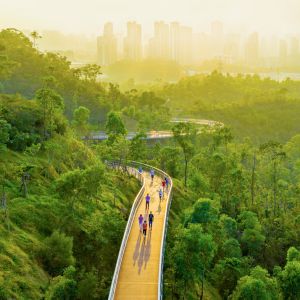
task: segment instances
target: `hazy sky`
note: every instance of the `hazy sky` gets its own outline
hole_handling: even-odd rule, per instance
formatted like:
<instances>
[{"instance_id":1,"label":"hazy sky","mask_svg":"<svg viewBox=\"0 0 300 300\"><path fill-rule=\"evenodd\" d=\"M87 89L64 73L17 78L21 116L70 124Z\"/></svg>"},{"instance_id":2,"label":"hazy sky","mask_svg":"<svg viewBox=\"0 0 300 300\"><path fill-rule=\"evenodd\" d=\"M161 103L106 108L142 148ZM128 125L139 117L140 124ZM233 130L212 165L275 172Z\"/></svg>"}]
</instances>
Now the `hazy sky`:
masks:
<instances>
[{"instance_id":1,"label":"hazy sky","mask_svg":"<svg viewBox=\"0 0 300 300\"><path fill-rule=\"evenodd\" d=\"M242 28L249 31L256 30L265 33L280 34L300 34L300 0L0 0L0 27L14 27L33 30L52 29L72 33L84 33L92 36L102 31L103 22L112 21L116 24L117 31L124 30L126 21L135 20L141 23L145 32L152 32L152 21L159 20L172 21L176 20L194 27L196 31L207 31L211 21L216 20L223 21L229 31L237 31Z\"/></svg>"}]
</instances>

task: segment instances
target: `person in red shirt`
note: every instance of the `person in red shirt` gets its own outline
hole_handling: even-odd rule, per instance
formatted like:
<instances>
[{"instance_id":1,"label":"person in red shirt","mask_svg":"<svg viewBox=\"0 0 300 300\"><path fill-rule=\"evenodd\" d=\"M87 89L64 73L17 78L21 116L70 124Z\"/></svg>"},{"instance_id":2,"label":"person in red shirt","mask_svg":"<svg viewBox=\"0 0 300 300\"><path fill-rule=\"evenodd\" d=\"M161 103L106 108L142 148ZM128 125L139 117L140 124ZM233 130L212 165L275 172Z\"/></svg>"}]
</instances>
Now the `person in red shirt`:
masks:
<instances>
[{"instance_id":1,"label":"person in red shirt","mask_svg":"<svg viewBox=\"0 0 300 300\"><path fill-rule=\"evenodd\" d=\"M163 194L165 191L166 183L164 179L162 182Z\"/></svg>"},{"instance_id":2,"label":"person in red shirt","mask_svg":"<svg viewBox=\"0 0 300 300\"><path fill-rule=\"evenodd\" d=\"M143 233L144 237L146 237L147 231L147 221L145 220L143 224Z\"/></svg>"}]
</instances>

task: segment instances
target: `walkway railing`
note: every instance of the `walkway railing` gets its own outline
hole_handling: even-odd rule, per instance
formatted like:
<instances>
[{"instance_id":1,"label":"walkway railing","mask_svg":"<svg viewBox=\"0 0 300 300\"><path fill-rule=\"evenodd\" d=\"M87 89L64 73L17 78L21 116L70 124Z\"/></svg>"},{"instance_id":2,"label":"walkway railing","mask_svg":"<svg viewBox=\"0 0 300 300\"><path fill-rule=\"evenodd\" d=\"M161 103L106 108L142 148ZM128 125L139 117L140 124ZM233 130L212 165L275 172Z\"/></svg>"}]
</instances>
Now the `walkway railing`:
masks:
<instances>
[{"instance_id":1,"label":"walkway railing","mask_svg":"<svg viewBox=\"0 0 300 300\"><path fill-rule=\"evenodd\" d=\"M161 244L159 263L158 284L157 299L163 299L163 277L164 257L165 245L169 212L171 204L172 198L172 191L173 185L172 178L168 174L163 171L159 169L146 164L133 161L131 161L126 166L129 173L133 175L137 178L142 182L142 186L133 203L121 244L117 261L112 281L109 295L108 299L113 300L115 295L120 270L123 258L127 243L129 237L136 212L137 208L138 208L144 192L145 190L145 181L143 176L139 173L137 169L142 166L143 171L148 171L151 169L155 170L157 175L163 177L167 177L170 183L169 188L167 199L167 207L165 211L164 222ZM109 163L110 167L118 169L123 168L116 162Z\"/></svg>"}]
</instances>

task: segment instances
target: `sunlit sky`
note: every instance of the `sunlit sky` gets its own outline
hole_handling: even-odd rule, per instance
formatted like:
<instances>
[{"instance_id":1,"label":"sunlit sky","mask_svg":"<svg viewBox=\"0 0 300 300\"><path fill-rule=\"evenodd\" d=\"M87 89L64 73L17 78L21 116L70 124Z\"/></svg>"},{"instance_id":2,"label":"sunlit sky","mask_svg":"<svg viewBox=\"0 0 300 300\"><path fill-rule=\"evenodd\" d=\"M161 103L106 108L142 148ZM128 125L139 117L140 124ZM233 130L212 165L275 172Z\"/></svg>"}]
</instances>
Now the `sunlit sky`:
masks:
<instances>
[{"instance_id":1,"label":"sunlit sky","mask_svg":"<svg viewBox=\"0 0 300 300\"><path fill-rule=\"evenodd\" d=\"M187 25L193 26L196 32L209 31L210 21L217 20L223 21L228 32L237 32L241 29L249 31L257 30L263 33L282 35L287 34L300 34L300 0L0 0L0 27L15 27L20 29L39 30L58 30L68 33L83 33L89 35L100 34L103 24L108 21L113 21L117 31L125 30L125 23L129 20L135 20L143 24L143 32L152 33L152 23L157 20L173 21L175 20Z\"/></svg>"}]
</instances>

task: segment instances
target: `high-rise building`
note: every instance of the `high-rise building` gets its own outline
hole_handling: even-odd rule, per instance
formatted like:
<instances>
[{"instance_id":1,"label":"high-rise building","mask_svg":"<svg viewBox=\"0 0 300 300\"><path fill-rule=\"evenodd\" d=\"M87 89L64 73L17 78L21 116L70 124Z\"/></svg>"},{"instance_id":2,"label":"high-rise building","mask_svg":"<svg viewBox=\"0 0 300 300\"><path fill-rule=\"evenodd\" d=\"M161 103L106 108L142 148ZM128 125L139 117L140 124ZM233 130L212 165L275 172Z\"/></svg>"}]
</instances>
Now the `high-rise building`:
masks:
<instances>
[{"instance_id":1,"label":"high-rise building","mask_svg":"<svg viewBox=\"0 0 300 300\"><path fill-rule=\"evenodd\" d=\"M211 35L215 38L222 38L223 36L223 23L219 21L215 21L211 23Z\"/></svg>"},{"instance_id":2,"label":"high-rise building","mask_svg":"<svg viewBox=\"0 0 300 300\"><path fill-rule=\"evenodd\" d=\"M228 35L227 35L224 41L224 58L226 63L233 63L237 61L239 57L240 51L240 36L237 34L230 34Z\"/></svg>"},{"instance_id":3,"label":"high-rise building","mask_svg":"<svg viewBox=\"0 0 300 300\"><path fill-rule=\"evenodd\" d=\"M210 58L211 52L210 54L209 43L209 38L207 34L203 33L194 34L193 39L193 61L197 64L198 64Z\"/></svg>"},{"instance_id":4,"label":"high-rise building","mask_svg":"<svg viewBox=\"0 0 300 300\"><path fill-rule=\"evenodd\" d=\"M109 22L104 25L103 34L102 36L98 37L97 42L97 49L98 63L102 65L109 65L114 63L117 59L117 42L113 32L113 24Z\"/></svg>"},{"instance_id":5,"label":"high-rise building","mask_svg":"<svg viewBox=\"0 0 300 300\"><path fill-rule=\"evenodd\" d=\"M163 59L170 59L170 32L169 25L165 23L162 21L158 22L154 22L154 38L150 40L150 47L151 57L153 57Z\"/></svg>"},{"instance_id":6,"label":"high-rise building","mask_svg":"<svg viewBox=\"0 0 300 300\"><path fill-rule=\"evenodd\" d=\"M179 38L180 32L180 24L177 22L172 22L170 26L170 55L171 59L177 62L178 64L179 60L179 56L180 40L180 36Z\"/></svg>"},{"instance_id":7,"label":"high-rise building","mask_svg":"<svg viewBox=\"0 0 300 300\"><path fill-rule=\"evenodd\" d=\"M141 59L142 57L142 38L141 25L136 23L137 22L128 22L127 25L127 35L124 40L124 58L130 60L137 61Z\"/></svg>"},{"instance_id":8,"label":"high-rise building","mask_svg":"<svg viewBox=\"0 0 300 300\"><path fill-rule=\"evenodd\" d=\"M192 28L190 27L180 25L180 23L176 22L172 22L170 26L169 44L170 43L169 49L169 54L170 58L180 64L184 65L188 65L192 63L195 51L192 50L194 45L193 40L193 35Z\"/></svg>"},{"instance_id":9,"label":"high-rise building","mask_svg":"<svg viewBox=\"0 0 300 300\"><path fill-rule=\"evenodd\" d=\"M296 37L292 37L290 43L290 55L293 57L298 57L299 53L299 39Z\"/></svg>"},{"instance_id":10,"label":"high-rise building","mask_svg":"<svg viewBox=\"0 0 300 300\"><path fill-rule=\"evenodd\" d=\"M214 57L221 57L223 56L224 38L223 27L223 23L219 21L215 21L211 23L211 29L210 46L211 56Z\"/></svg>"},{"instance_id":11,"label":"high-rise building","mask_svg":"<svg viewBox=\"0 0 300 300\"><path fill-rule=\"evenodd\" d=\"M281 39L279 43L279 65L284 66L285 66L287 62L288 50L287 44L286 40L282 39Z\"/></svg>"},{"instance_id":12,"label":"high-rise building","mask_svg":"<svg viewBox=\"0 0 300 300\"><path fill-rule=\"evenodd\" d=\"M258 64L259 60L259 37L257 32L253 32L248 38L245 45L245 59L247 64L251 66L255 66Z\"/></svg>"},{"instance_id":13,"label":"high-rise building","mask_svg":"<svg viewBox=\"0 0 300 300\"><path fill-rule=\"evenodd\" d=\"M193 60L193 50L192 52L193 37L192 28L190 27L184 26L180 26L179 31L179 64L185 65L189 65L192 64Z\"/></svg>"}]
</instances>

